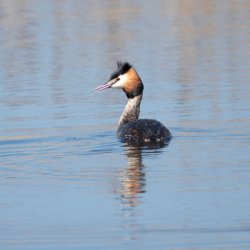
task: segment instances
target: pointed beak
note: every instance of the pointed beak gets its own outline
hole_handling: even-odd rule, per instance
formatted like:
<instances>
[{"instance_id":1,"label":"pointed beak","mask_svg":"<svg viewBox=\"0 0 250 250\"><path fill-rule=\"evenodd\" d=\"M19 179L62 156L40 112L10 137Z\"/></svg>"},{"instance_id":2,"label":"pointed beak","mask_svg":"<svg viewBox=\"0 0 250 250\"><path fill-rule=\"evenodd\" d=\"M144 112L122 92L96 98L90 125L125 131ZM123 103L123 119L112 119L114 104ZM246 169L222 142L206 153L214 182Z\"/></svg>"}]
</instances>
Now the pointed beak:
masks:
<instances>
[{"instance_id":1,"label":"pointed beak","mask_svg":"<svg viewBox=\"0 0 250 250\"><path fill-rule=\"evenodd\" d=\"M113 84L114 85L118 80L119 82L119 78L111 80L110 81L92 90L92 92L97 91L103 90L109 88L111 88Z\"/></svg>"},{"instance_id":2,"label":"pointed beak","mask_svg":"<svg viewBox=\"0 0 250 250\"><path fill-rule=\"evenodd\" d=\"M92 90L92 92L97 91L103 90L111 87L113 84L112 82L108 82Z\"/></svg>"}]
</instances>

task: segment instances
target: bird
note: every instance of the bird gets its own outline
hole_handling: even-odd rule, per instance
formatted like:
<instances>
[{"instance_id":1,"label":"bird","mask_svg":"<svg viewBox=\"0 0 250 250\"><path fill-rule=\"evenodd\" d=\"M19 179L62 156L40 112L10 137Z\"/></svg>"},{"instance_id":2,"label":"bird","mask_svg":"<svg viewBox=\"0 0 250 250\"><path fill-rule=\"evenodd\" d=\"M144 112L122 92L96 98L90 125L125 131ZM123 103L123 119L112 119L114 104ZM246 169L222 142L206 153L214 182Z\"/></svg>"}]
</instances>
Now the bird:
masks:
<instances>
[{"instance_id":1,"label":"bird","mask_svg":"<svg viewBox=\"0 0 250 250\"><path fill-rule=\"evenodd\" d=\"M128 99L127 103L123 112L120 117L116 134L118 138L121 142L132 144L140 144L142 145L147 144L167 142L172 138L170 131L160 122L156 120L152 119L139 119L140 109L140 105L142 100L144 87L143 83L139 75L133 66L128 62L124 61L117 61L117 68L111 75L108 81L104 84L94 89L93 91L98 91L110 88L118 89L122 89L126 95Z\"/></svg>"}]
</instances>

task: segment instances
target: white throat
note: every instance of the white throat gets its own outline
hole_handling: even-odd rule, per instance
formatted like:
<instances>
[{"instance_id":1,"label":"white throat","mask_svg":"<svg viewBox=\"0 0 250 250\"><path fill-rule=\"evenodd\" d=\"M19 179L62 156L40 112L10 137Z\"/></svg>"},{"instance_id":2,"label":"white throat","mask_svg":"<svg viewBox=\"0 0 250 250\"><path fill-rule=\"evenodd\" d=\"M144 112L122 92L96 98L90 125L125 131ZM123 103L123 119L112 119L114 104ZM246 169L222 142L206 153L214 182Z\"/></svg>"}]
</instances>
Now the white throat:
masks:
<instances>
[{"instance_id":1,"label":"white throat","mask_svg":"<svg viewBox=\"0 0 250 250\"><path fill-rule=\"evenodd\" d=\"M129 99L121 116L119 121L118 126L124 125L125 124L131 121L135 121L138 120L139 115L140 111L140 105L142 98L142 94L137 96L136 96L133 98Z\"/></svg>"}]
</instances>

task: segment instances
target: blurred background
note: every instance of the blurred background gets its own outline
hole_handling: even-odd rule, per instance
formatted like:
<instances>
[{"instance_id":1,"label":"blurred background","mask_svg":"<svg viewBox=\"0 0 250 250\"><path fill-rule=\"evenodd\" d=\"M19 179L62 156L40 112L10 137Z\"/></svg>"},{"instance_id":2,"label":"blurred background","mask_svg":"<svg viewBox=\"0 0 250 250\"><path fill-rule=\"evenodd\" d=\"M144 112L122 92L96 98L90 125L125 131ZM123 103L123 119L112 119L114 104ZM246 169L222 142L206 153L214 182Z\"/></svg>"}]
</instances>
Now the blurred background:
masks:
<instances>
[{"instance_id":1,"label":"blurred background","mask_svg":"<svg viewBox=\"0 0 250 250\"><path fill-rule=\"evenodd\" d=\"M250 181L250 0L176 0L144 2L132 1L0 0L0 247L7 249L106 249L250 249L250 211L249 190ZM154 118L164 123L172 132L173 140L163 148L134 148L119 143L115 137L117 123L127 99L121 91L110 91L91 93L92 89L108 80L118 60L125 60L133 64L143 80L145 88L140 117Z\"/></svg>"}]
</instances>

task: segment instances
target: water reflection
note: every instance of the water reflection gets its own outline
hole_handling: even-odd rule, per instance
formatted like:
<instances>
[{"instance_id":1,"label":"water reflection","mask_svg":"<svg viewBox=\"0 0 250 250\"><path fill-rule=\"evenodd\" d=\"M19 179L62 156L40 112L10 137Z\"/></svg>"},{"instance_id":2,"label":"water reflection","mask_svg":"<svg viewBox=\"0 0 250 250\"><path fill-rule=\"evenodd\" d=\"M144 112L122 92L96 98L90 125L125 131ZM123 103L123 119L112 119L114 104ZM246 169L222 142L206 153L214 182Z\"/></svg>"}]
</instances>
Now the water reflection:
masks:
<instances>
[{"instance_id":1,"label":"water reflection","mask_svg":"<svg viewBox=\"0 0 250 250\"><path fill-rule=\"evenodd\" d=\"M123 206L131 206L129 207L137 206L139 203L139 195L142 193L146 192L145 187L146 178L145 173L145 167L142 162L142 160L141 147L137 146L127 146L126 149L126 154L128 158L128 167L125 169L121 171L121 189L119 193L120 193L121 201Z\"/></svg>"},{"instance_id":2,"label":"water reflection","mask_svg":"<svg viewBox=\"0 0 250 250\"><path fill-rule=\"evenodd\" d=\"M133 145L125 145L126 155L128 160L128 164L127 168L121 170L120 175L120 186L118 192L120 196L121 203L123 207L134 207L140 205L141 201L140 202L141 194L146 192L146 179L145 166L143 163L143 159L142 152L145 152L147 154L158 154L162 152L160 149L168 145L169 144L160 143L162 144L150 145L146 147Z\"/></svg>"}]
</instances>

